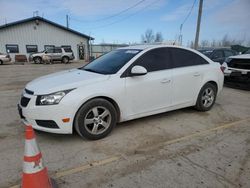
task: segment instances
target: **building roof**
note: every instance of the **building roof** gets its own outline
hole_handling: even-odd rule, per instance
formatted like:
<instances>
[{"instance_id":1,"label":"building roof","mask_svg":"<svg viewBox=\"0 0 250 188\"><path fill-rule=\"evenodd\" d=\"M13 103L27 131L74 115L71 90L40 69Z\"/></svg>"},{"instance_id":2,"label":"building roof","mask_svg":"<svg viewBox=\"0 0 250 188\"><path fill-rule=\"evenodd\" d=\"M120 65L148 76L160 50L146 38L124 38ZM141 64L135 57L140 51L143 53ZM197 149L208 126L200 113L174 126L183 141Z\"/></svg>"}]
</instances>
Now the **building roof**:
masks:
<instances>
[{"instance_id":1,"label":"building roof","mask_svg":"<svg viewBox=\"0 0 250 188\"><path fill-rule=\"evenodd\" d=\"M61 25L46 19L39 16L35 16L37 17L33 17L21 20L14 22L13 22L6 24L0 26L0 30L6 28L17 25L25 23L32 21L39 20L47 23L59 28L70 32L80 36L86 38L90 40L94 40L95 39L89 36L74 30Z\"/></svg>"}]
</instances>

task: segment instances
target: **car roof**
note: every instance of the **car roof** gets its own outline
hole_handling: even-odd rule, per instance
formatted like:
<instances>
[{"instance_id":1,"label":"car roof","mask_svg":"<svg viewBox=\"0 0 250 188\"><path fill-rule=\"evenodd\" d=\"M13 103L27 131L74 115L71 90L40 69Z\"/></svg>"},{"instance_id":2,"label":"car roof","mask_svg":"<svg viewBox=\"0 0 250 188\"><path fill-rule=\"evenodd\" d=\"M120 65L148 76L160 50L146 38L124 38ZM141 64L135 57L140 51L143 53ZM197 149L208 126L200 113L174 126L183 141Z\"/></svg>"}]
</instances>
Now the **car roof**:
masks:
<instances>
[{"instance_id":1,"label":"car roof","mask_svg":"<svg viewBox=\"0 0 250 188\"><path fill-rule=\"evenodd\" d=\"M157 44L144 44L146 45L142 44L144 45L133 45L125 47L119 48L117 49L127 49L140 50L151 49L164 47L177 48L189 50L194 51L193 49L185 47L174 45Z\"/></svg>"},{"instance_id":2,"label":"car roof","mask_svg":"<svg viewBox=\"0 0 250 188\"><path fill-rule=\"evenodd\" d=\"M185 50L190 51L197 54L198 55L202 57L210 63L213 63L213 61L206 56L200 52L196 50L189 48L181 46L174 45L158 44L146 44L142 45L134 45L126 47L119 48L117 49L138 50L143 50L141 51L147 50L159 48L165 47L172 48L184 49Z\"/></svg>"},{"instance_id":3,"label":"car roof","mask_svg":"<svg viewBox=\"0 0 250 188\"><path fill-rule=\"evenodd\" d=\"M235 59L250 59L250 54L240 54L242 55L231 56L228 58Z\"/></svg>"}]
</instances>

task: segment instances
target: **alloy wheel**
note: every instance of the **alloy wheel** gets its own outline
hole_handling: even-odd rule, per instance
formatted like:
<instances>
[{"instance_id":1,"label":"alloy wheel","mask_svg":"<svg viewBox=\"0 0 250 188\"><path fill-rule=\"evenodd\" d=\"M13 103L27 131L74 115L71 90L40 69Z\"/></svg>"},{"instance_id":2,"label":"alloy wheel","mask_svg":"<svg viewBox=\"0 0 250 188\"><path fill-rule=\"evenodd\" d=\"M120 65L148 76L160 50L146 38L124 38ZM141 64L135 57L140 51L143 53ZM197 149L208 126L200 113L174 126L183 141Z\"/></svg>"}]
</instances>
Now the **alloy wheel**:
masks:
<instances>
[{"instance_id":1,"label":"alloy wheel","mask_svg":"<svg viewBox=\"0 0 250 188\"><path fill-rule=\"evenodd\" d=\"M102 106L96 106L98 107L94 107L88 111L88 112L84 118L84 125L86 129L90 134L97 135L101 134L106 131L109 127L111 123L111 115L110 111L106 108Z\"/></svg>"},{"instance_id":2,"label":"alloy wheel","mask_svg":"<svg viewBox=\"0 0 250 188\"><path fill-rule=\"evenodd\" d=\"M203 93L202 96L202 103L204 107L209 107L213 104L215 97L215 96L214 92L212 88L206 88Z\"/></svg>"}]
</instances>

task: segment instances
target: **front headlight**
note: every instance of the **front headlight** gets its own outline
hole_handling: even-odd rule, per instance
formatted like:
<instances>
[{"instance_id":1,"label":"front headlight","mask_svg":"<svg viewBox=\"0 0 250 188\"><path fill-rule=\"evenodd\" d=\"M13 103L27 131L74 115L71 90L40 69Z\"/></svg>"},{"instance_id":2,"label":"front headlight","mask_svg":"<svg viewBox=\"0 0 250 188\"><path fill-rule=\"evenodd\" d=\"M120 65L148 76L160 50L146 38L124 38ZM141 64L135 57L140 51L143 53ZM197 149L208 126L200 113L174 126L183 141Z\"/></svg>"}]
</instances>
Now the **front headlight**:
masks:
<instances>
[{"instance_id":1,"label":"front headlight","mask_svg":"<svg viewBox=\"0 0 250 188\"><path fill-rule=\"evenodd\" d=\"M46 95L39 95L37 96L36 105L52 105L59 104L59 103L66 94L73 90L74 89L72 89L68 90L60 91Z\"/></svg>"}]
</instances>

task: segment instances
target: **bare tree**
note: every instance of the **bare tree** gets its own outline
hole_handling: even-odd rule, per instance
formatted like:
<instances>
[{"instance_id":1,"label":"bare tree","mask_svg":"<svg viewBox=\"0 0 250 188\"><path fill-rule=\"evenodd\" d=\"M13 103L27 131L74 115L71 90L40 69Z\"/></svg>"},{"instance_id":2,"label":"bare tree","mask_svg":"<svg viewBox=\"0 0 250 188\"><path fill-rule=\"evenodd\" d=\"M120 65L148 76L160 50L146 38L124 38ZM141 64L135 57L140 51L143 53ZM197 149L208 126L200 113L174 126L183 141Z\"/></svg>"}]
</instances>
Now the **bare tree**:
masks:
<instances>
[{"instance_id":1,"label":"bare tree","mask_svg":"<svg viewBox=\"0 0 250 188\"><path fill-rule=\"evenodd\" d=\"M207 40L203 40L202 39L201 44L200 46L204 48L205 47L209 47L210 46L210 42Z\"/></svg>"},{"instance_id":2,"label":"bare tree","mask_svg":"<svg viewBox=\"0 0 250 188\"><path fill-rule=\"evenodd\" d=\"M152 29L147 29L143 35L141 35L141 39L142 43L149 43L158 42L162 42L164 40L163 37L162 33L161 32L157 32L155 35Z\"/></svg>"},{"instance_id":3,"label":"bare tree","mask_svg":"<svg viewBox=\"0 0 250 188\"><path fill-rule=\"evenodd\" d=\"M214 38L210 44L211 47L216 47L217 45L216 40Z\"/></svg>"},{"instance_id":4,"label":"bare tree","mask_svg":"<svg viewBox=\"0 0 250 188\"><path fill-rule=\"evenodd\" d=\"M194 48L194 41L191 41L190 44L190 48Z\"/></svg>"},{"instance_id":5,"label":"bare tree","mask_svg":"<svg viewBox=\"0 0 250 188\"><path fill-rule=\"evenodd\" d=\"M227 47L231 46L232 42L232 40L231 42L227 34L225 35L224 36L221 41L221 45L225 47Z\"/></svg>"},{"instance_id":6,"label":"bare tree","mask_svg":"<svg viewBox=\"0 0 250 188\"><path fill-rule=\"evenodd\" d=\"M151 43L155 41L155 37L154 33L152 29L147 29L144 35L141 36L142 42L145 43Z\"/></svg>"},{"instance_id":7,"label":"bare tree","mask_svg":"<svg viewBox=\"0 0 250 188\"><path fill-rule=\"evenodd\" d=\"M155 42L162 42L163 41L163 37L161 32L157 32L155 38Z\"/></svg>"}]
</instances>

